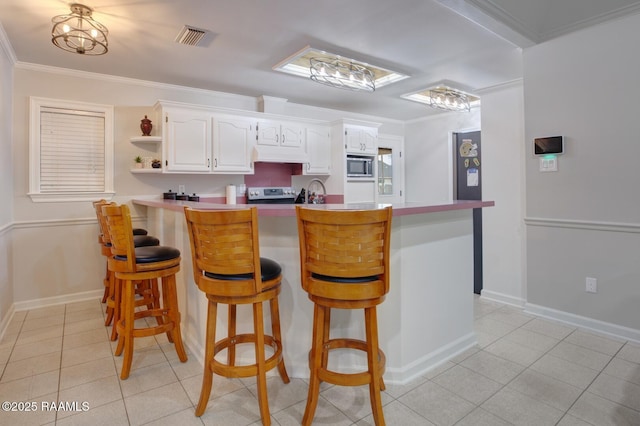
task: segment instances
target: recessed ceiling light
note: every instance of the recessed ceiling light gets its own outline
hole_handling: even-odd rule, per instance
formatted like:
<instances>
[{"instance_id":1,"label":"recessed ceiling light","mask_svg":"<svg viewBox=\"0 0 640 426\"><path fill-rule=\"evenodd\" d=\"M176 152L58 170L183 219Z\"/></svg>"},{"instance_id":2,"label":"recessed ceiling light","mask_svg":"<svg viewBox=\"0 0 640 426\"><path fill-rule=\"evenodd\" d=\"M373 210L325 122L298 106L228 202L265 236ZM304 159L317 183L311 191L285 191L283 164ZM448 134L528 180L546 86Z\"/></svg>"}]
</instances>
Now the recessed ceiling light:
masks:
<instances>
[{"instance_id":1,"label":"recessed ceiling light","mask_svg":"<svg viewBox=\"0 0 640 426\"><path fill-rule=\"evenodd\" d=\"M340 62L353 64L357 66L366 68L372 72L375 88L379 88L392 83L408 78L410 76L373 65L350 58L306 46L306 47L290 56L274 66L273 70L282 72L306 78L311 78L311 59L329 62L339 60Z\"/></svg>"}]
</instances>

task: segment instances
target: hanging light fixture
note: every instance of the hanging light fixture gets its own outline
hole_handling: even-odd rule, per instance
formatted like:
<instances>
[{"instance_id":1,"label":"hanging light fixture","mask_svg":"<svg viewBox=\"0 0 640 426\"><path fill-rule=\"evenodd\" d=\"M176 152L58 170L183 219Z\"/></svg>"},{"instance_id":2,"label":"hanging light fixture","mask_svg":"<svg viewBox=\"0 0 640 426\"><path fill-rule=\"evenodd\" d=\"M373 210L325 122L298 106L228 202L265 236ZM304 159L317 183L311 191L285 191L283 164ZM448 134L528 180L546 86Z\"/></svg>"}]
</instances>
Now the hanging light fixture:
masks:
<instances>
[{"instance_id":1,"label":"hanging light fixture","mask_svg":"<svg viewBox=\"0 0 640 426\"><path fill-rule=\"evenodd\" d=\"M428 101L428 105L435 108L451 111L470 111L471 108L469 98L465 93L446 87L437 87L428 90L426 94Z\"/></svg>"},{"instance_id":2,"label":"hanging light fixture","mask_svg":"<svg viewBox=\"0 0 640 426\"><path fill-rule=\"evenodd\" d=\"M375 77L373 72L365 66L357 63L345 61L339 58L310 58L310 77L313 81L330 86L350 90L371 92L375 91Z\"/></svg>"},{"instance_id":3,"label":"hanging light fixture","mask_svg":"<svg viewBox=\"0 0 640 426\"><path fill-rule=\"evenodd\" d=\"M80 54L91 55L100 55L105 54L108 50L108 43L107 39L108 29L103 25L96 21L92 17L92 9L84 5L75 3L70 5L71 14L66 15L61 15L53 17L52 40L53 44L66 51Z\"/></svg>"}]
</instances>

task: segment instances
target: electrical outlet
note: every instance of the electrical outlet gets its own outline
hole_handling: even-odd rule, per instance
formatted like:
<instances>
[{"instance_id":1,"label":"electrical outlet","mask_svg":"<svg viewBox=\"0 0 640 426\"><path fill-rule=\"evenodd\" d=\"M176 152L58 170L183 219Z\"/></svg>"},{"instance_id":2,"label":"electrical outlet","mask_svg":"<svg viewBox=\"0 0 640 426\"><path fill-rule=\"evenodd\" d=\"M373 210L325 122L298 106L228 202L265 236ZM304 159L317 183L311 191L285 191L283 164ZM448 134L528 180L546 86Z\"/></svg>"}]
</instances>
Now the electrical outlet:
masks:
<instances>
[{"instance_id":1,"label":"electrical outlet","mask_svg":"<svg viewBox=\"0 0 640 426\"><path fill-rule=\"evenodd\" d=\"M586 277L586 292L593 293L597 293L597 279L595 278L590 277Z\"/></svg>"},{"instance_id":2,"label":"electrical outlet","mask_svg":"<svg viewBox=\"0 0 640 426\"><path fill-rule=\"evenodd\" d=\"M179 185L178 188L178 193L181 194L185 193L185 185Z\"/></svg>"}]
</instances>

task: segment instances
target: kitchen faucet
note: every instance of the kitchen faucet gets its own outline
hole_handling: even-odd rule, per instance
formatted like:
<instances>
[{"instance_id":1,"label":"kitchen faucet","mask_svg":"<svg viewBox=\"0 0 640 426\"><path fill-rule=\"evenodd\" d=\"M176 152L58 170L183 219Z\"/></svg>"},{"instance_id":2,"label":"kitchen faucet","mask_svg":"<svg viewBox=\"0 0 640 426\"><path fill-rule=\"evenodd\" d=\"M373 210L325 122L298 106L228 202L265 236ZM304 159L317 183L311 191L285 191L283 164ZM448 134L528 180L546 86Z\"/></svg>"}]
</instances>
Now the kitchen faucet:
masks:
<instances>
[{"instance_id":1,"label":"kitchen faucet","mask_svg":"<svg viewBox=\"0 0 640 426\"><path fill-rule=\"evenodd\" d=\"M315 178L308 182L307 188L305 192L305 204L309 204L310 191L309 190L313 183L319 183L322 188L324 194L326 197L327 193L326 188L322 180L318 179L319 178Z\"/></svg>"}]
</instances>

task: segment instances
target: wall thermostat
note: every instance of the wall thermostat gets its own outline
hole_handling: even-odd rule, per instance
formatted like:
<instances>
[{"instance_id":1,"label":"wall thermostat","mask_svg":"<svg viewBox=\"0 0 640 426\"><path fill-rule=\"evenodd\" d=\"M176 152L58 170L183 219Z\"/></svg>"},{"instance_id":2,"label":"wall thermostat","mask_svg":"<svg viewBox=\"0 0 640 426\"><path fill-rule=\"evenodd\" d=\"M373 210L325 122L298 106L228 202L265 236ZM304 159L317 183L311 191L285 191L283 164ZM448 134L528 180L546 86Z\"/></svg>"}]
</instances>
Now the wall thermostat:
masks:
<instances>
[{"instance_id":1,"label":"wall thermostat","mask_svg":"<svg viewBox=\"0 0 640 426\"><path fill-rule=\"evenodd\" d=\"M534 141L534 155L556 155L563 154L564 150L564 136L551 136L553 137L535 138Z\"/></svg>"}]
</instances>

